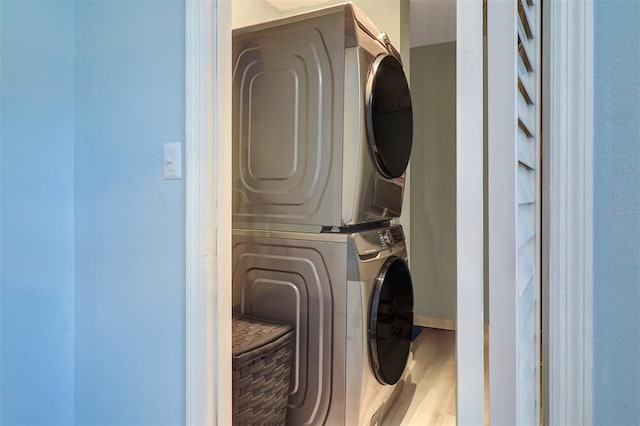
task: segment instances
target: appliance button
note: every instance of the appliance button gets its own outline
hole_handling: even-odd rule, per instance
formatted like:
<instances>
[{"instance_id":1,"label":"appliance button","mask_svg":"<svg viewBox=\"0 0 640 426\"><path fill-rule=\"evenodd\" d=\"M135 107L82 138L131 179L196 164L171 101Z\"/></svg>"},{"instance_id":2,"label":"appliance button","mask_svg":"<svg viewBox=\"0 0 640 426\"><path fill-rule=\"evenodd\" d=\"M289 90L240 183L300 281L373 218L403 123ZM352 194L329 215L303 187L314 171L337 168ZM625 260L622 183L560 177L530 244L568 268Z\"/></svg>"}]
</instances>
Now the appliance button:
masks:
<instances>
[{"instance_id":1,"label":"appliance button","mask_svg":"<svg viewBox=\"0 0 640 426\"><path fill-rule=\"evenodd\" d=\"M394 243L394 239L392 234L391 231L387 230L382 236L383 237L383 241L389 246L392 246Z\"/></svg>"}]
</instances>

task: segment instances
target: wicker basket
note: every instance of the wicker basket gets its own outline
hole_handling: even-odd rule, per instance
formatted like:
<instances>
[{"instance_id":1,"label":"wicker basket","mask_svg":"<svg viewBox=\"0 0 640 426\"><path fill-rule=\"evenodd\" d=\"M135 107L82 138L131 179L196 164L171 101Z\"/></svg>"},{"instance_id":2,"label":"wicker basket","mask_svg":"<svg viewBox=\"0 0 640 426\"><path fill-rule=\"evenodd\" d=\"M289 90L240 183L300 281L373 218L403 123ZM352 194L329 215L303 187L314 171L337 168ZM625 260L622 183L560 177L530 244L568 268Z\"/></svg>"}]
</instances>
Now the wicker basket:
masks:
<instances>
[{"instance_id":1,"label":"wicker basket","mask_svg":"<svg viewBox=\"0 0 640 426\"><path fill-rule=\"evenodd\" d=\"M286 420L287 406L290 384L291 359L293 354L293 346L294 334L291 326L234 314L232 327L233 339L232 351L233 381L233 425L284 425Z\"/></svg>"}]
</instances>

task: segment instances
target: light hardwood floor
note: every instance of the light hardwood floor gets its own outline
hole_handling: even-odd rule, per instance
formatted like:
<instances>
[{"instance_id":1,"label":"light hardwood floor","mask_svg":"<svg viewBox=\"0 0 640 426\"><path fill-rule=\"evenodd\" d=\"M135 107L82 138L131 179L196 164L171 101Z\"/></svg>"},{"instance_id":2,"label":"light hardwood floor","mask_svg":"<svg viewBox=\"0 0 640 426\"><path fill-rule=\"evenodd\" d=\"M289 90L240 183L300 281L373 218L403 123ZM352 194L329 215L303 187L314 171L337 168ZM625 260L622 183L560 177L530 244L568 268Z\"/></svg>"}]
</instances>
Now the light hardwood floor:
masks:
<instances>
[{"instance_id":1,"label":"light hardwood floor","mask_svg":"<svg viewBox=\"0 0 640 426\"><path fill-rule=\"evenodd\" d=\"M456 425L456 372L455 349L455 331L428 328L424 328L413 343L413 349L414 363L410 374L406 379L381 422L381 426L416 425L425 426ZM488 338L489 334L485 333L485 425L489 425L488 400Z\"/></svg>"},{"instance_id":2,"label":"light hardwood floor","mask_svg":"<svg viewBox=\"0 0 640 426\"><path fill-rule=\"evenodd\" d=\"M455 389L456 377L455 348L455 331L425 328L418 336L414 342L414 363L410 374L402 384L402 388L384 417L381 426L411 425L428 425L432 426L445 425L456 425L456 398Z\"/></svg>"}]
</instances>

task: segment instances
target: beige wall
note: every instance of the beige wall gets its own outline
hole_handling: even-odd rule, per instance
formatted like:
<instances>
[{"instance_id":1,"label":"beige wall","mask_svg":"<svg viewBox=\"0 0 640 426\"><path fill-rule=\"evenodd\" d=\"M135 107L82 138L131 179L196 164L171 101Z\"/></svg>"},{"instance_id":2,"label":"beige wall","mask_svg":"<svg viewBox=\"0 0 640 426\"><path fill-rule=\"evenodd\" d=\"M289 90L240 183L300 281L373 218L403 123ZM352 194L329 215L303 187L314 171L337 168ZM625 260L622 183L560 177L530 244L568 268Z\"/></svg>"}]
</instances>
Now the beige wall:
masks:
<instances>
[{"instance_id":1,"label":"beige wall","mask_svg":"<svg viewBox=\"0 0 640 426\"><path fill-rule=\"evenodd\" d=\"M414 141L412 157L411 192L411 245L412 259L411 268L414 284L416 316L454 321L456 317L456 98L456 75L455 70L456 46L454 42L411 48L411 83L414 112Z\"/></svg>"},{"instance_id":2,"label":"beige wall","mask_svg":"<svg viewBox=\"0 0 640 426\"><path fill-rule=\"evenodd\" d=\"M232 0L232 27L236 28L267 21L345 2L336 0ZM404 57L408 58L410 29L408 23L403 21L409 18L409 0L355 0L354 3L377 25L380 30L386 32L395 46L399 48Z\"/></svg>"},{"instance_id":3,"label":"beige wall","mask_svg":"<svg viewBox=\"0 0 640 426\"><path fill-rule=\"evenodd\" d=\"M232 0L232 28L237 28L277 19L284 16L281 12L265 0Z\"/></svg>"}]
</instances>

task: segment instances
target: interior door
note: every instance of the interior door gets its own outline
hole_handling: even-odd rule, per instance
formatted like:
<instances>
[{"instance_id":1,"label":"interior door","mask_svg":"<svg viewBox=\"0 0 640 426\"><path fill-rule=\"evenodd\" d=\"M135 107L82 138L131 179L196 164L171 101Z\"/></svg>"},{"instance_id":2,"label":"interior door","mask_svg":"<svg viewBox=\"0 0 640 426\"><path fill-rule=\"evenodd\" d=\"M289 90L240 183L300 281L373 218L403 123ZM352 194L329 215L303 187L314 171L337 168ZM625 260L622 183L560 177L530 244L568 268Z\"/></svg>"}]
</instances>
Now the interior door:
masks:
<instances>
[{"instance_id":1,"label":"interior door","mask_svg":"<svg viewBox=\"0 0 640 426\"><path fill-rule=\"evenodd\" d=\"M489 322L490 415L492 424L539 424L540 392L540 151L541 0L489 0L487 10L488 78L489 272L490 313Z\"/></svg>"}]
</instances>

